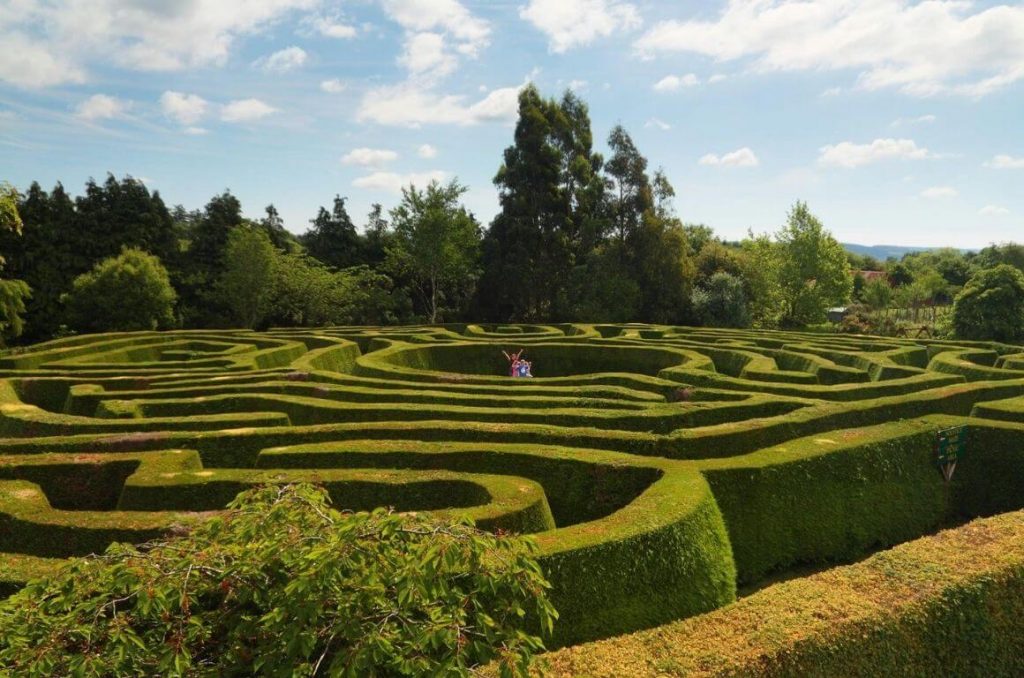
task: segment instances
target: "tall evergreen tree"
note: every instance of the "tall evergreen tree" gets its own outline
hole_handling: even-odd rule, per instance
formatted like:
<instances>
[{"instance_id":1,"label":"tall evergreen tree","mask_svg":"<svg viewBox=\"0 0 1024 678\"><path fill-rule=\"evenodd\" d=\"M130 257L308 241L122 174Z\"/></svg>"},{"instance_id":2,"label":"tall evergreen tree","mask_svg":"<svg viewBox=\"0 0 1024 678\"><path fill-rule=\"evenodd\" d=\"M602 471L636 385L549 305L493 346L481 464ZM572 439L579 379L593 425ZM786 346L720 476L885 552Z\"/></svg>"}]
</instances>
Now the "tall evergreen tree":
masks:
<instances>
[{"instance_id":1,"label":"tall evergreen tree","mask_svg":"<svg viewBox=\"0 0 1024 678\"><path fill-rule=\"evenodd\" d=\"M285 228L283 220L280 216L279 212L273 204L268 204L265 209L266 216L260 220L259 225L268 236L274 247L284 252L289 252L297 250L297 242L294 236Z\"/></svg>"},{"instance_id":2,"label":"tall evergreen tree","mask_svg":"<svg viewBox=\"0 0 1024 678\"><path fill-rule=\"evenodd\" d=\"M622 244L640 228L645 214L654 210L654 198L650 180L646 172L647 160L640 154L631 137L621 125L616 125L609 134L608 143L612 153L605 166L605 170L610 180L609 201L609 210L613 227L618 240Z\"/></svg>"},{"instance_id":3,"label":"tall evergreen tree","mask_svg":"<svg viewBox=\"0 0 1024 678\"><path fill-rule=\"evenodd\" d=\"M214 284L220 279L225 267L225 255L230 233L244 223L239 200L226 189L222 194L213 197L205 207L203 214L192 230L192 235L179 279L182 320L186 327L197 327L224 323L226 311L214 291Z\"/></svg>"},{"instance_id":4,"label":"tall evergreen tree","mask_svg":"<svg viewBox=\"0 0 1024 678\"><path fill-rule=\"evenodd\" d=\"M478 306L485 317L497 320L534 320L555 318L565 301L567 284L573 261L573 224L571 216L571 193L565 181L566 123L558 103L543 98L532 84L519 93L519 116L514 135L514 143L504 151L504 161L494 180L499 192L500 211L493 221L483 243L484 276L480 284Z\"/></svg>"},{"instance_id":5,"label":"tall evergreen tree","mask_svg":"<svg viewBox=\"0 0 1024 678\"><path fill-rule=\"evenodd\" d=\"M328 265L340 269L363 264L363 249L361 239L345 207L346 198L336 195L330 213L322 206L317 215L311 222L312 228L303 235L301 240L310 255Z\"/></svg>"}]
</instances>

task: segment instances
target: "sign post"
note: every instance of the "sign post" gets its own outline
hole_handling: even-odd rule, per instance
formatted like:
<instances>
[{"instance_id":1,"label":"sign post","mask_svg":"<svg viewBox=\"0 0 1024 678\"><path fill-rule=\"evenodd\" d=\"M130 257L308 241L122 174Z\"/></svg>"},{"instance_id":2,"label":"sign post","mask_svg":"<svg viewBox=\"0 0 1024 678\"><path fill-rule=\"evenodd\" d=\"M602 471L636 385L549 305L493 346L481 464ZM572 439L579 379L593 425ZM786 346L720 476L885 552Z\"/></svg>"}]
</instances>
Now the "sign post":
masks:
<instances>
[{"instance_id":1,"label":"sign post","mask_svg":"<svg viewBox=\"0 0 1024 678\"><path fill-rule=\"evenodd\" d=\"M967 433L967 426L958 426L939 430L936 434L936 441L935 445L938 465L946 481L950 482L958 461L966 451Z\"/></svg>"}]
</instances>

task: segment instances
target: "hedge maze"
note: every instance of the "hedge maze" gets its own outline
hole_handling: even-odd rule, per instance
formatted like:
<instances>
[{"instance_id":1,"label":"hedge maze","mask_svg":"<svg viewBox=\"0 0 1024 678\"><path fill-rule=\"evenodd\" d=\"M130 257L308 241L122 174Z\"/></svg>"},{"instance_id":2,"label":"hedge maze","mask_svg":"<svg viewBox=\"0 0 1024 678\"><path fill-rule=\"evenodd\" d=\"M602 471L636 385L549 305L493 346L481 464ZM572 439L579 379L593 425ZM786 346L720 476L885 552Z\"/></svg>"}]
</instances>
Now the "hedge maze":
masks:
<instances>
[{"instance_id":1,"label":"hedge maze","mask_svg":"<svg viewBox=\"0 0 1024 678\"><path fill-rule=\"evenodd\" d=\"M359 510L378 506L472 516L483 528L535 534L560 616L552 646L568 645L645 629L721 608L767 577L790 577L809 566L848 562L978 516L1003 513L1024 507L1024 348L1009 345L636 325L455 325L388 328L341 327L317 330L199 331L89 335L53 341L0 356L0 591L8 593L67 558L102 550L113 541L142 541L172 529L194 513L220 509L248 484L314 479L326 485L338 507ZM948 483L936 465L936 431L966 426L968 447ZM533 379L511 379L501 350L522 349L533 364Z\"/></svg>"}]
</instances>

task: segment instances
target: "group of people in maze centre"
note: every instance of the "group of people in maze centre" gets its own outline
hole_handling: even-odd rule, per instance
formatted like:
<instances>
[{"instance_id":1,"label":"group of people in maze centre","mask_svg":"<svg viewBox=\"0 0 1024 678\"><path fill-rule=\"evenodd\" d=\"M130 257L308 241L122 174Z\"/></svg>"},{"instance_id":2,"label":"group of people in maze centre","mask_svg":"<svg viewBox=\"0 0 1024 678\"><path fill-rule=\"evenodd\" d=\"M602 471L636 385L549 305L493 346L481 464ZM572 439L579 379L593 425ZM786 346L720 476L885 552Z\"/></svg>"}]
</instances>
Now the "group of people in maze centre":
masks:
<instances>
[{"instance_id":1,"label":"group of people in maze centre","mask_svg":"<svg viewBox=\"0 0 1024 678\"><path fill-rule=\"evenodd\" d=\"M532 367L532 362L525 360L522 356L525 349L521 349L517 352L509 353L502 351L502 353L509 362L509 376L515 378L528 378L533 376L531 371Z\"/></svg>"}]
</instances>

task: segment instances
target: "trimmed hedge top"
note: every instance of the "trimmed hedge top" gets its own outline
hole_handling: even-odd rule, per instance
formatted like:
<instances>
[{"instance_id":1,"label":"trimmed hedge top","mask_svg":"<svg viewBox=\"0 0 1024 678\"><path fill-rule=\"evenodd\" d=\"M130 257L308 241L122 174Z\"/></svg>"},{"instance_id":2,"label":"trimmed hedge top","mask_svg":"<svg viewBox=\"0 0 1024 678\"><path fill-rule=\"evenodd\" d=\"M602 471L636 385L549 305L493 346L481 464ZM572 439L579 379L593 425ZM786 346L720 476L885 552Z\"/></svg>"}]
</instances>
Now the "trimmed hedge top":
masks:
<instances>
[{"instance_id":1,"label":"trimmed hedge top","mask_svg":"<svg viewBox=\"0 0 1024 678\"><path fill-rule=\"evenodd\" d=\"M966 519L1024 507L1024 495L1013 479L1024 477L1024 349L1006 345L636 325L467 325L387 328L342 327L313 330L144 332L71 337L0 355L0 565L0 592L6 592L63 558L104 549L111 541L141 541L190 520L198 512L217 510L252 483L312 480L324 483L340 507L360 511L380 506L468 515L486 528L535 534L560 618L551 646L566 645L652 627L728 605L740 588L805 567L849 561ZM969 449L949 484L935 466L934 432L949 426L967 426ZM532 362L534 378L510 378L503 351L520 351Z\"/></svg>"}]
</instances>

